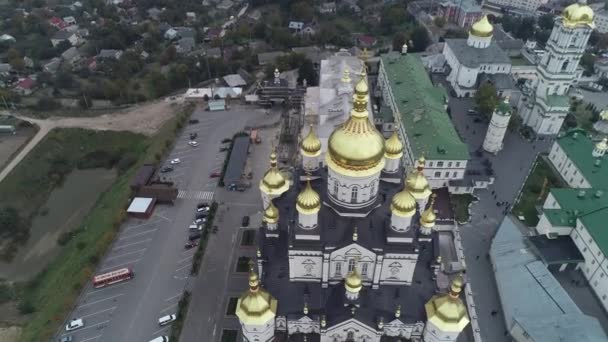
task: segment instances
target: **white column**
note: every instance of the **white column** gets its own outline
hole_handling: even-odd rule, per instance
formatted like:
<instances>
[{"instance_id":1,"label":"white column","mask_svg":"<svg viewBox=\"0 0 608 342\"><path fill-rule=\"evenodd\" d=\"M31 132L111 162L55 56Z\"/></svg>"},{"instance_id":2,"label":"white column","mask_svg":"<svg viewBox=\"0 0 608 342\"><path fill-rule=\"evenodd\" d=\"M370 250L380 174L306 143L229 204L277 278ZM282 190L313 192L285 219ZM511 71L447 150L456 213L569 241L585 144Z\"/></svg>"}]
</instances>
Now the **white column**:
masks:
<instances>
[{"instance_id":1,"label":"white column","mask_svg":"<svg viewBox=\"0 0 608 342\"><path fill-rule=\"evenodd\" d=\"M393 159L385 157L385 162L384 171L388 173L394 173L398 171L399 170L400 162L401 157Z\"/></svg>"},{"instance_id":2,"label":"white column","mask_svg":"<svg viewBox=\"0 0 608 342\"><path fill-rule=\"evenodd\" d=\"M298 213L298 221L300 226L305 229L311 229L317 227L318 221L318 214L316 213L308 214L302 213Z\"/></svg>"},{"instance_id":3,"label":"white column","mask_svg":"<svg viewBox=\"0 0 608 342\"><path fill-rule=\"evenodd\" d=\"M377 255L376 260L376 264L374 268L374 272L372 285L372 289L378 289L379 287L379 283L381 275L382 269L383 260L384 256L382 255Z\"/></svg>"},{"instance_id":4,"label":"white column","mask_svg":"<svg viewBox=\"0 0 608 342\"><path fill-rule=\"evenodd\" d=\"M313 172L319 169L319 161L318 156L310 156L303 153L302 154L302 165L305 172Z\"/></svg>"},{"instance_id":5,"label":"white column","mask_svg":"<svg viewBox=\"0 0 608 342\"><path fill-rule=\"evenodd\" d=\"M410 228L411 224L412 217L403 217L393 214L391 216L391 228L396 231L399 232L405 232Z\"/></svg>"},{"instance_id":6,"label":"white column","mask_svg":"<svg viewBox=\"0 0 608 342\"><path fill-rule=\"evenodd\" d=\"M322 288L327 288L328 286L328 281L330 269L330 254L328 253L324 253L323 256L323 260L322 281Z\"/></svg>"}]
</instances>

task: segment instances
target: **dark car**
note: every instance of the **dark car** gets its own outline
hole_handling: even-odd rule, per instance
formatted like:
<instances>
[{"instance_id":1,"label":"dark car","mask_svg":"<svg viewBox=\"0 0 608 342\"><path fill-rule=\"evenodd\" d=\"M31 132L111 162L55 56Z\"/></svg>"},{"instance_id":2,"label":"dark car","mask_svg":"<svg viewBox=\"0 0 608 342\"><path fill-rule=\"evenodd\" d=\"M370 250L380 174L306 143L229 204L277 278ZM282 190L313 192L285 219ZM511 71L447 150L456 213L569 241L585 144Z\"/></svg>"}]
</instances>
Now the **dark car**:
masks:
<instances>
[{"instance_id":1,"label":"dark car","mask_svg":"<svg viewBox=\"0 0 608 342\"><path fill-rule=\"evenodd\" d=\"M222 140L221 143L228 143L232 142L232 139L228 138L226 138Z\"/></svg>"},{"instance_id":2,"label":"dark car","mask_svg":"<svg viewBox=\"0 0 608 342\"><path fill-rule=\"evenodd\" d=\"M198 246L198 241L194 240L196 241L188 241L184 246L185 249L187 250L195 247Z\"/></svg>"},{"instance_id":3,"label":"dark car","mask_svg":"<svg viewBox=\"0 0 608 342\"><path fill-rule=\"evenodd\" d=\"M242 226L245 227L249 226L250 220L249 216L244 216L242 219Z\"/></svg>"},{"instance_id":4,"label":"dark car","mask_svg":"<svg viewBox=\"0 0 608 342\"><path fill-rule=\"evenodd\" d=\"M67 336L62 337L60 341L61 342L71 342L73 341L73 337L71 335L67 335Z\"/></svg>"},{"instance_id":5,"label":"dark car","mask_svg":"<svg viewBox=\"0 0 608 342\"><path fill-rule=\"evenodd\" d=\"M173 167L165 166L167 167L163 167L160 171L162 173L167 173L173 171L174 169Z\"/></svg>"},{"instance_id":6,"label":"dark car","mask_svg":"<svg viewBox=\"0 0 608 342\"><path fill-rule=\"evenodd\" d=\"M189 137L190 137L191 140L193 140L197 138L198 134L196 133L190 133Z\"/></svg>"},{"instance_id":7,"label":"dark car","mask_svg":"<svg viewBox=\"0 0 608 342\"><path fill-rule=\"evenodd\" d=\"M221 175L221 173L217 171L210 173L209 176L211 178L219 178Z\"/></svg>"},{"instance_id":8,"label":"dark car","mask_svg":"<svg viewBox=\"0 0 608 342\"><path fill-rule=\"evenodd\" d=\"M208 217L208 212L202 211L203 212L198 212L197 211L196 216L195 218L197 219L201 219L206 217L207 215Z\"/></svg>"},{"instance_id":9,"label":"dark car","mask_svg":"<svg viewBox=\"0 0 608 342\"><path fill-rule=\"evenodd\" d=\"M190 124L198 124L199 122L199 120L197 119L191 119L187 122Z\"/></svg>"},{"instance_id":10,"label":"dark car","mask_svg":"<svg viewBox=\"0 0 608 342\"><path fill-rule=\"evenodd\" d=\"M188 236L189 241L194 241L200 239L202 235L202 232L198 231L191 231L189 234L189 238Z\"/></svg>"},{"instance_id":11,"label":"dark car","mask_svg":"<svg viewBox=\"0 0 608 342\"><path fill-rule=\"evenodd\" d=\"M218 151L223 152L224 152L228 150L230 148L226 147L221 147L223 148L219 148L221 149Z\"/></svg>"}]
</instances>

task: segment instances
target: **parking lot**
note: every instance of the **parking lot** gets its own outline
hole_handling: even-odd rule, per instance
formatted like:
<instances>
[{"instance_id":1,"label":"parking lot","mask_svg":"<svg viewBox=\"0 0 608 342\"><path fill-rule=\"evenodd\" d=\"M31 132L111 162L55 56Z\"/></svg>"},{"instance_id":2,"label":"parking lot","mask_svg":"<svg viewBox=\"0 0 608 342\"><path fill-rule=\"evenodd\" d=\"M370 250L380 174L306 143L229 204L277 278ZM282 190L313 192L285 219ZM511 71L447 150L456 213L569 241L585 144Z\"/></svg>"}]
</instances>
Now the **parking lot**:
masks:
<instances>
[{"instance_id":1,"label":"parking lot","mask_svg":"<svg viewBox=\"0 0 608 342\"><path fill-rule=\"evenodd\" d=\"M172 166L174 171L158 174L162 178L174 181L180 190L175 205L158 205L150 218L146 220L130 218L124 223L116 239L96 270L98 274L126 267L132 268L135 275L133 279L121 283L98 289L89 284L82 293L72 313L66 320L80 318L84 320L84 327L68 334L63 327L57 336L73 335L75 341L83 342L88 341L148 341L157 336L168 335L171 326L158 327L158 318L176 312L178 303L190 280L189 276L195 248L187 250L183 247L188 239L188 226L194 218L197 203L212 201L218 178L210 178L208 174L221 170L225 153L219 151L222 139L230 137L250 121L254 122L264 117L264 112L251 109L214 113L198 110L192 115L192 119L199 119L199 123L186 126L176 139L175 145L161 166L168 166L171 160L179 158L180 162ZM188 146L191 131L198 134L196 147Z\"/></svg>"}]
</instances>

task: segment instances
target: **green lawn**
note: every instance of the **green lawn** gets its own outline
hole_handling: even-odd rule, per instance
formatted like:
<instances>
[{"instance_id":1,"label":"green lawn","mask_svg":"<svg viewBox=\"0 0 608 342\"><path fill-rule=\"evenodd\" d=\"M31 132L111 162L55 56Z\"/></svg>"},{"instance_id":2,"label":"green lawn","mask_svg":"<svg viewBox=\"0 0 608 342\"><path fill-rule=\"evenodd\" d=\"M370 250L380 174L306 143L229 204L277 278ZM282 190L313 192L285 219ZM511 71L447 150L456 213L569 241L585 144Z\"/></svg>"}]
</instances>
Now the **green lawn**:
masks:
<instances>
[{"instance_id":1,"label":"green lawn","mask_svg":"<svg viewBox=\"0 0 608 342\"><path fill-rule=\"evenodd\" d=\"M71 310L83 286L89 281L101 257L112 242L120 225L126 216L124 210L130 195L129 182L138 166L146 162L158 161L169 146L188 115L183 114L166 123L158 134L150 139L134 134L131 140L123 138L117 141L108 136L109 141L101 141L94 136L106 133L77 130L81 141L77 144L70 140L63 140L61 135L41 142L38 148L49 153L36 161L29 161L34 164L21 163L18 170L25 165L39 167L41 175L47 175L49 168L42 160L51 160L49 156L73 153L82 157L82 151L87 151L95 147L92 142L106 146L123 145L129 148L121 149L122 153L133 151L139 151L137 163L121 174L109 190L101 195L95 207L81 223L80 233L67 243L57 258L51 262L48 268L23 287L20 297L22 311L33 311L32 317L26 321L20 341L31 342L50 341L54 333ZM36 196L35 191L23 188L28 185L18 181L25 195ZM37 181L33 187L39 187L43 191L48 192L49 185ZM54 145L53 149L46 149L45 142ZM9 190L14 192L18 190L15 186L7 186ZM31 177L28 173L33 171L23 170L24 176Z\"/></svg>"},{"instance_id":2,"label":"green lawn","mask_svg":"<svg viewBox=\"0 0 608 342\"><path fill-rule=\"evenodd\" d=\"M471 194L462 194L460 195L450 195L450 199L454 212L456 221L460 223L468 222L469 216L468 208L470 204L474 198Z\"/></svg>"},{"instance_id":3,"label":"green lawn","mask_svg":"<svg viewBox=\"0 0 608 342\"><path fill-rule=\"evenodd\" d=\"M534 168L528 177L522 189L522 193L513 207L512 212L517 216L523 216L525 224L530 227L535 227L539 220L536 205L542 205L547 195L550 188L555 187L563 187L565 186L559 176L553 170L549 164L541 157L537 157Z\"/></svg>"}]
</instances>

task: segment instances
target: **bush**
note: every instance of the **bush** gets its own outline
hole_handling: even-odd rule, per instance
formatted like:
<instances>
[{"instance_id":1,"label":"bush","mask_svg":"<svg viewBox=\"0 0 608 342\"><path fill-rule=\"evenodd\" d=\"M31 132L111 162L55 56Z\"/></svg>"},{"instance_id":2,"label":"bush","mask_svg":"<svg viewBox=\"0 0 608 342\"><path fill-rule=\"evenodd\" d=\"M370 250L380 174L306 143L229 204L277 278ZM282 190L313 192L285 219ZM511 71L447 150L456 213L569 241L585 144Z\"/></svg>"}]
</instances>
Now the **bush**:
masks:
<instances>
[{"instance_id":1,"label":"bush","mask_svg":"<svg viewBox=\"0 0 608 342\"><path fill-rule=\"evenodd\" d=\"M119 173L123 173L129 169L136 163L138 158L136 156L132 155L124 155L118 162L116 166L119 172Z\"/></svg>"},{"instance_id":2,"label":"bush","mask_svg":"<svg viewBox=\"0 0 608 342\"><path fill-rule=\"evenodd\" d=\"M14 292L12 286L11 286L7 284L0 284L0 304L2 304L14 299Z\"/></svg>"},{"instance_id":3,"label":"bush","mask_svg":"<svg viewBox=\"0 0 608 342\"><path fill-rule=\"evenodd\" d=\"M44 97L40 99L39 99L36 105L36 109L43 111L52 111L61 108L61 104L57 101L51 98Z\"/></svg>"},{"instance_id":4,"label":"bush","mask_svg":"<svg viewBox=\"0 0 608 342\"><path fill-rule=\"evenodd\" d=\"M35 313L35 308L33 304L29 301L23 301L19 303L18 307L19 313L24 315L33 313L34 311Z\"/></svg>"},{"instance_id":5,"label":"bush","mask_svg":"<svg viewBox=\"0 0 608 342\"><path fill-rule=\"evenodd\" d=\"M58 245L63 246L64 246L72 239L74 235L73 232L69 231L71 232L65 232L61 233L57 239L57 241Z\"/></svg>"}]
</instances>

